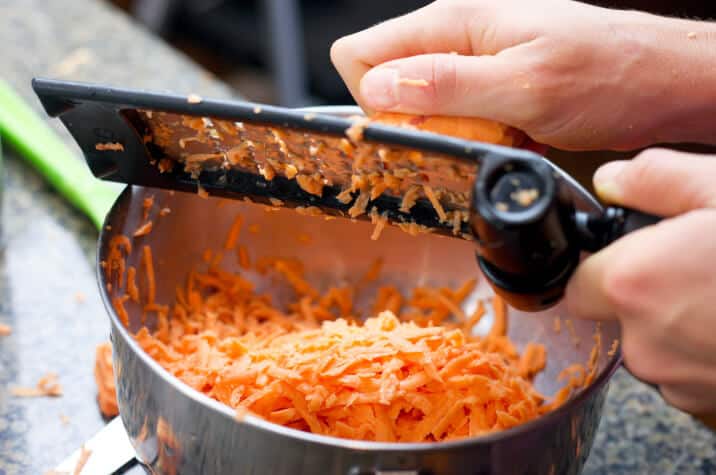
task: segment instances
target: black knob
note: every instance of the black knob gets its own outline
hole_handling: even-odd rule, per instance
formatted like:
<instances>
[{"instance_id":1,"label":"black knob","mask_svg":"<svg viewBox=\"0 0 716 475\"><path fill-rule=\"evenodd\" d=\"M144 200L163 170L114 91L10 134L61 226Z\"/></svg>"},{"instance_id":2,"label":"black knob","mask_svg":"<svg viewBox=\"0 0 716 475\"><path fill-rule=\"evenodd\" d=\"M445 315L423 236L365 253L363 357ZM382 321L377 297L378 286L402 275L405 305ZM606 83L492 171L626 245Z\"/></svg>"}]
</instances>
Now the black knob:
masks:
<instances>
[{"instance_id":1,"label":"black knob","mask_svg":"<svg viewBox=\"0 0 716 475\"><path fill-rule=\"evenodd\" d=\"M537 311L553 305L562 295L566 283L579 260L580 247L574 233L574 209L570 199L564 192L564 185L548 164L537 158L512 158L496 157L484 161L477 178L473 194L471 226L477 240L479 265L496 292L507 300L513 307L528 311Z\"/></svg>"}]
</instances>

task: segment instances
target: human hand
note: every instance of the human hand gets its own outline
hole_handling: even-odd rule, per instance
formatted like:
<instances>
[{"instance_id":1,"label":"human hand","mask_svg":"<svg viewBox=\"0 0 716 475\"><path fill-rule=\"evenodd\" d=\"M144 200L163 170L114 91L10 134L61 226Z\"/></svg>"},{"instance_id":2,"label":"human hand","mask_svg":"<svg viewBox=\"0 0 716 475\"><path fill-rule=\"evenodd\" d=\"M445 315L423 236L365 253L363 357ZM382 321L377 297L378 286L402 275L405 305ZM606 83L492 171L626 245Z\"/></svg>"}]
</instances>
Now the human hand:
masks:
<instances>
[{"instance_id":1,"label":"human hand","mask_svg":"<svg viewBox=\"0 0 716 475\"><path fill-rule=\"evenodd\" d=\"M332 60L358 103L369 112L377 110L432 115L478 116L523 129L535 141L570 150L609 149L631 149L656 143L677 142L716 142L712 126L716 118L716 27L711 23L669 19L636 12L611 10L565 0L439 0L421 9L336 41L331 50Z\"/></svg>"},{"instance_id":2,"label":"human hand","mask_svg":"<svg viewBox=\"0 0 716 475\"><path fill-rule=\"evenodd\" d=\"M631 161L610 162L598 170L594 178L595 187L603 200L666 217L658 224L628 234L601 251L585 259L577 269L566 290L566 302L569 313L574 317L601 320L619 319L622 327L622 352L626 366L636 377L659 386L663 397L674 406L696 415L712 414L710 423L716 428L716 185L716 156L698 156L652 148Z\"/></svg>"}]
</instances>

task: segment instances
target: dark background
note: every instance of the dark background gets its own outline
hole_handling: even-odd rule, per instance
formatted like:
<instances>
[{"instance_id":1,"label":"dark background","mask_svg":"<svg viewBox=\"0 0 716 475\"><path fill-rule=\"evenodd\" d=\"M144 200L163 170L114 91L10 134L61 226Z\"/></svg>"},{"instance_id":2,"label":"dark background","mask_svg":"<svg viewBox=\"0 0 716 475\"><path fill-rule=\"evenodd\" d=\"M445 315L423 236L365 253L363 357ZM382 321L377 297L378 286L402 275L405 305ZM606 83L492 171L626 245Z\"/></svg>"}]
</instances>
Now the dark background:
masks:
<instances>
[{"instance_id":1,"label":"dark background","mask_svg":"<svg viewBox=\"0 0 716 475\"><path fill-rule=\"evenodd\" d=\"M330 62L329 47L335 39L428 4L428 1L405 0L113 0L146 26L189 55L251 100L290 106L354 103ZM716 17L716 1L712 0L594 0L587 3L622 9L637 9L670 16L707 19ZM546 154L585 185L590 186L592 173L597 166L607 160L633 156L636 152L618 154L601 152L575 154L551 150ZM710 150L686 145L682 147L688 150Z\"/></svg>"}]
</instances>

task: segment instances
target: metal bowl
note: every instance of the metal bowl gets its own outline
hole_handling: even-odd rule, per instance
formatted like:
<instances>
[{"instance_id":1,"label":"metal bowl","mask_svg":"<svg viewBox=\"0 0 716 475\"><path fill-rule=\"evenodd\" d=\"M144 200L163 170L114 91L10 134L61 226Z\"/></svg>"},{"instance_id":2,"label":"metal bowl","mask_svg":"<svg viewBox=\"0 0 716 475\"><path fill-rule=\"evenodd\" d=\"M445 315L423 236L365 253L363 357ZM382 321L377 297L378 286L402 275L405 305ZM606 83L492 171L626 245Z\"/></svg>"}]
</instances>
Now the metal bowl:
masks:
<instances>
[{"instance_id":1,"label":"metal bowl","mask_svg":"<svg viewBox=\"0 0 716 475\"><path fill-rule=\"evenodd\" d=\"M98 265L100 289L111 321L118 399L122 419L140 461L156 474L332 474L349 475L372 474L578 474L588 456L601 415L609 378L620 363L620 354L607 355L611 342L620 335L617 323L603 323L598 375L594 382L557 410L518 427L480 437L440 443L378 443L340 439L294 430L250 416L238 423L232 409L195 391L165 371L137 345L131 334L140 328L141 309L128 302L129 328L124 327L113 308L104 273ZM364 272L378 255L385 260L379 285L389 283L407 289L419 285L457 286L469 277L480 277L471 242L431 235L414 238L393 227L386 228L378 242L370 241L372 226L368 223L303 216L289 210L268 212L261 206L235 201L218 206L220 200L129 186L120 196L108 216L99 240L98 263L107 258L110 238L116 234L130 235L142 222L142 202L151 195L158 206L171 208L172 213L156 221L153 231L141 240L153 250L157 287L157 302L170 303L174 298L175 287L200 262L205 249L221 249L227 232L237 213L261 227L259 233L242 233L241 240L254 256L277 255L297 257L305 263L308 278L319 287ZM510 311L509 337L521 348L528 342L544 343L548 349L548 365L536 380L536 389L549 396L563 385L556 377L567 365L588 360L595 328L592 322L573 320L574 333L553 331L554 317L568 318L561 305L541 314ZM289 295L285 285L252 274L258 288L272 293L279 303ZM600 206L577 183L565 176L572 183L575 201L582 210L596 210ZM493 292L483 278L465 304L466 311ZM127 264L140 268L141 246L134 245ZM313 108L322 113L356 114L356 108ZM298 232L312 236L310 245L297 245ZM490 315L475 330L479 332L489 329ZM223 260L228 270L239 270L233 259ZM574 335L582 342L574 345Z\"/></svg>"}]
</instances>

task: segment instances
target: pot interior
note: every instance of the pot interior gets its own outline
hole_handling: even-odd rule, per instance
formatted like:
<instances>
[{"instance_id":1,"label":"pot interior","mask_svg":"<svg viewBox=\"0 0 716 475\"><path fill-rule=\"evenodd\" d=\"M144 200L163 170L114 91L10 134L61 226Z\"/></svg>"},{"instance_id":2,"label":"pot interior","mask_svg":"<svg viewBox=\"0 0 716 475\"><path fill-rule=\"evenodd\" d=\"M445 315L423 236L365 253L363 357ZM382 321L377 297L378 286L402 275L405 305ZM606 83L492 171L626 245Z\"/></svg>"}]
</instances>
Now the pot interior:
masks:
<instances>
[{"instance_id":1,"label":"pot interior","mask_svg":"<svg viewBox=\"0 0 716 475\"><path fill-rule=\"evenodd\" d=\"M379 257L384 261L379 278L356 297L356 308L366 313L371 302L364 296L374 297L374 287L388 284L395 285L406 295L416 286L457 287L470 278L477 278L478 284L463 305L463 311L470 313L480 299L489 299L493 293L477 267L474 244L464 240L425 234L415 237L388 225L376 242L370 239L374 227L369 223L338 219L327 221L322 216L305 216L290 210L269 211L264 206L215 198L201 199L196 195L133 187L125 191L108 218L109 230L105 229L100 241L100 259L106 258L110 238L117 234L131 235L143 222L143 204L145 197L154 197L153 229L150 234L135 239L126 263L141 269L142 246L149 245L152 250L156 279L156 301L163 304L173 304L177 285L183 285L190 270L205 270L208 264L202 259L206 249L224 253L221 266L224 270L240 272L254 282L258 292L270 294L276 303L283 304L293 298L293 290L280 278L241 270L236 252L223 250L227 234L237 216L243 216L243 226L238 242L247 247L252 262L261 257L297 258L304 263L307 279L318 289L356 282ZM535 379L536 388L545 395L553 395L565 383L556 379L561 370L574 363L586 363L593 347L596 328L594 322L570 320L561 304L540 314L509 310L508 335L520 350L529 342L543 343L547 349L547 368ZM618 324L606 323L601 326L599 372L610 371L617 355L608 356L613 340L619 337ZM130 301L125 304L129 317L129 330L134 333L141 327L142 309ZM488 313L473 331L485 333L492 323L491 306L485 301ZM105 274L100 271L101 289L106 292ZM169 207L170 214L159 217L156 211ZM555 331L555 318L560 318L561 331ZM116 313L110 309L111 319L120 324ZM154 324L151 317L146 321L150 329ZM585 201L581 207L594 206Z\"/></svg>"}]
</instances>

